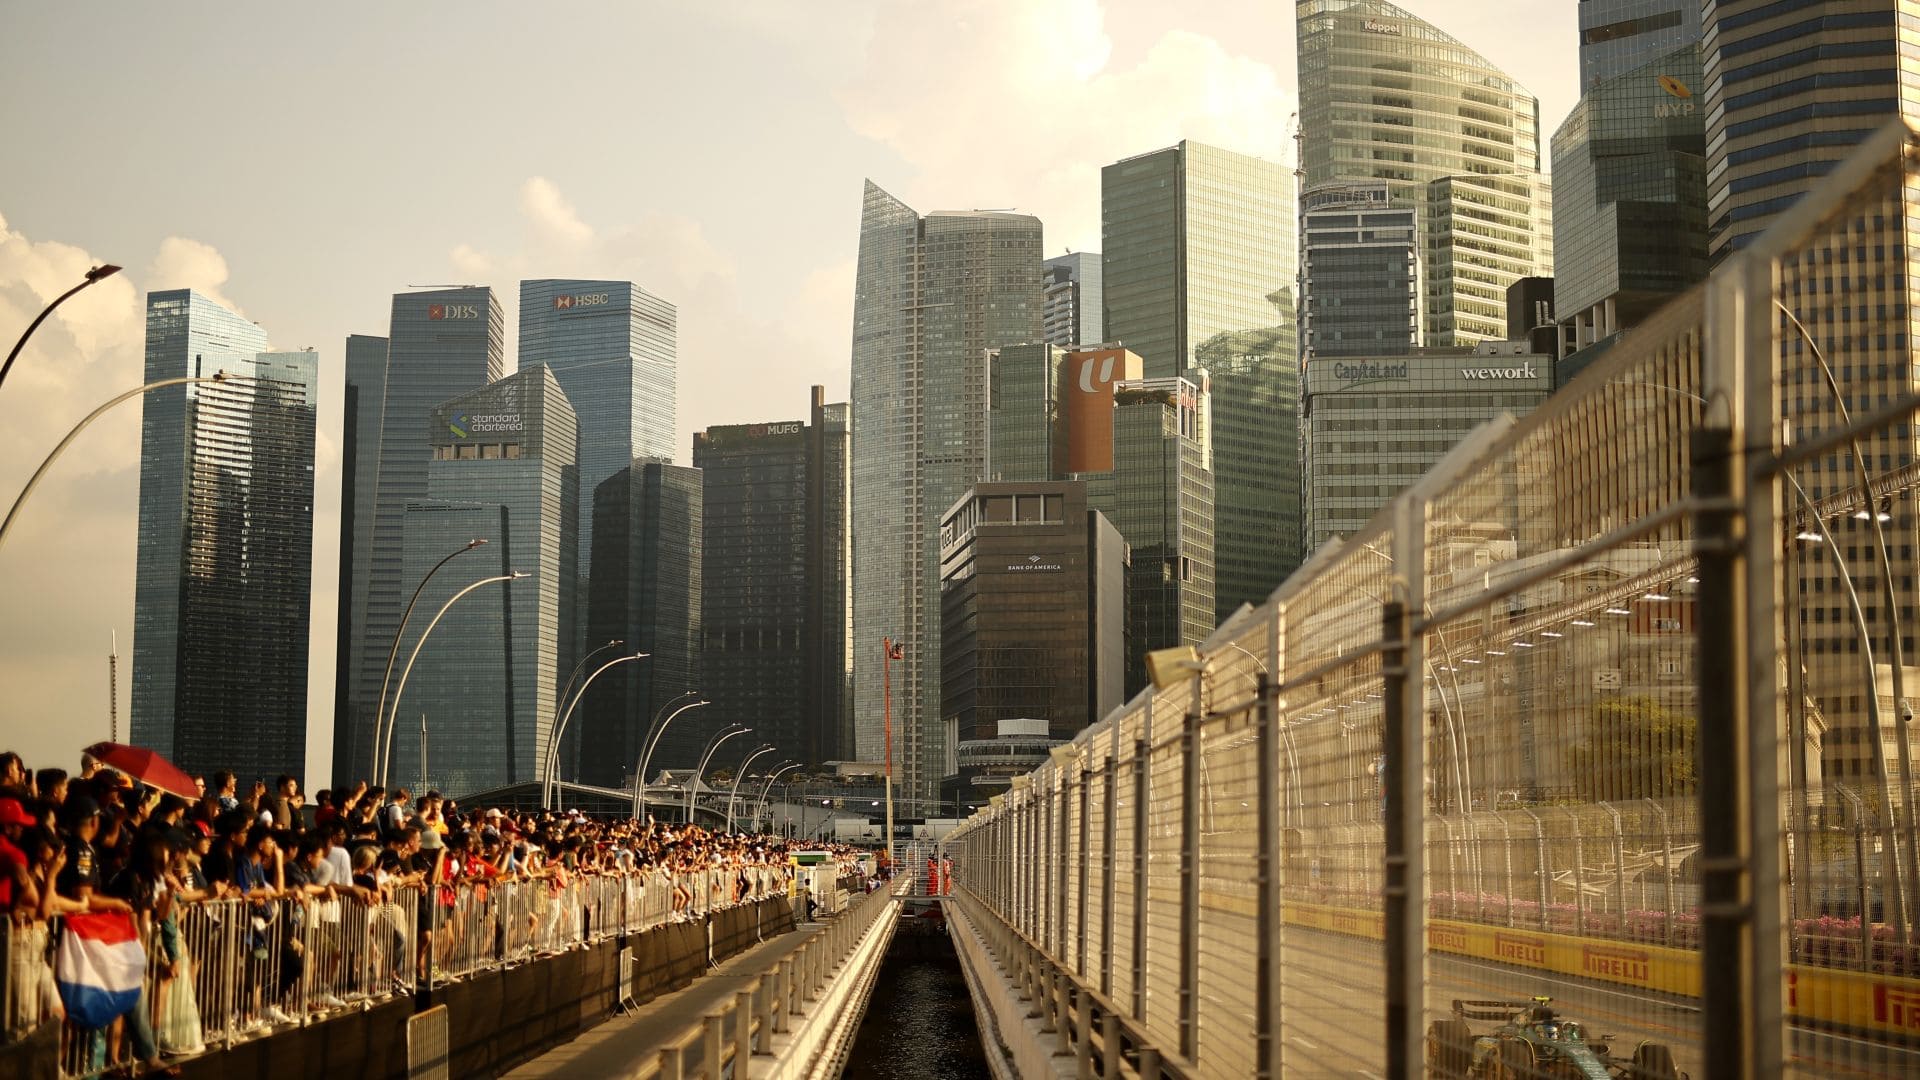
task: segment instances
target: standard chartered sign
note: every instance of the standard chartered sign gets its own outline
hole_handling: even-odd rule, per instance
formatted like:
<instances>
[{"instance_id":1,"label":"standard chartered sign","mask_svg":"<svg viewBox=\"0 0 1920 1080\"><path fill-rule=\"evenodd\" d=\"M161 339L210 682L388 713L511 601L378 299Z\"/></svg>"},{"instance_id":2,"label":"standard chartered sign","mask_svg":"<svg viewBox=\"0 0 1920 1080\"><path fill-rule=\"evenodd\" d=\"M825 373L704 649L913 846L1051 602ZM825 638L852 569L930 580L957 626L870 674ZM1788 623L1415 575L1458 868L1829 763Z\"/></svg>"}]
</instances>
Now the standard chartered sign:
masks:
<instances>
[{"instance_id":1,"label":"standard chartered sign","mask_svg":"<svg viewBox=\"0 0 1920 1080\"><path fill-rule=\"evenodd\" d=\"M523 431L523 422L521 413L502 413L482 414L465 413L454 416L448 423L449 431L460 439L482 434L517 433Z\"/></svg>"}]
</instances>

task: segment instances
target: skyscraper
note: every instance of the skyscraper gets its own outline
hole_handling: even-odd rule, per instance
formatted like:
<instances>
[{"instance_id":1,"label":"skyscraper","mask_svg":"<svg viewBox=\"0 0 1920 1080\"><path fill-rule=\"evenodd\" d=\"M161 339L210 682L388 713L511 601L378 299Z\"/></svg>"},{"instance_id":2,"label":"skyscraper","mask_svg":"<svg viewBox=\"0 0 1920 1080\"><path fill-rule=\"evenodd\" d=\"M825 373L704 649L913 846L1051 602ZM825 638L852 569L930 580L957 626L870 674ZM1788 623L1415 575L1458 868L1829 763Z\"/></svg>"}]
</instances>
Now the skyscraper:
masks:
<instances>
[{"instance_id":1,"label":"skyscraper","mask_svg":"<svg viewBox=\"0 0 1920 1080\"><path fill-rule=\"evenodd\" d=\"M1104 313L1102 256L1097 252L1070 253L1044 261L1045 284L1043 318L1045 340L1058 347L1068 349L1092 346L1104 340Z\"/></svg>"},{"instance_id":2,"label":"skyscraper","mask_svg":"<svg viewBox=\"0 0 1920 1080\"><path fill-rule=\"evenodd\" d=\"M603 482L595 489L592 512L595 519L595 573L589 598L587 642L593 644L622 639L626 652L646 652L649 658L615 667L596 681L572 723L580 728L578 777L586 783L620 787L630 783L654 719L698 698L687 693L701 689L700 663L703 578L703 481L700 469L638 459ZM649 768L693 768L709 731L722 727L703 711L690 714L665 730Z\"/></svg>"},{"instance_id":3,"label":"skyscraper","mask_svg":"<svg viewBox=\"0 0 1920 1080\"><path fill-rule=\"evenodd\" d=\"M577 427L572 407L549 368L537 365L441 404L432 412L427 499L410 502L404 514L405 574L416 582L448 552L477 536L490 544L432 581L420 598L423 612L437 612L455 593L488 576L523 572L523 579L480 587L446 612L396 702L390 778L395 784L420 782L456 795L542 778L545 743L555 723L558 693L572 665L577 539ZM423 715L428 755L424 775L419 761Z\"/></svg>"},{"instance_id":4,"label":"skyscraper","mask_svg":"<svg viewBox=\"0 0 1920 1080\"><path fill-rule=\"evenodd\" d=\"M1583 98L1603 85L1687 46L1698 45L1701 39L1701 4L1696 0L1607 0L1601 3L1581 3L1578 14L1581 93ZM1685 84L1697 90L1695 82Z\"/></svg>"},{"instance_id":5,"label":"skyscraper","mask_svg":"<svg viewBox=\"0 0 1920 1080\"><path fill-rule=\"evenodd\" d=\"M1692 9L1696 37L1609 76L1588 81L1580 101L1556 131L1552 141L1556 196L1554 222L1555 305L1577 351L1633 325L1707 275L1705 115L1694 96L1702 86L1696 8ZM1589 45L1583 34L1582 57L1592 49L1669 38L1686 24L1674 0L1642 3L1638 24L1676 22L1663 30ZM1608 56L1608 72L1644 52ZM1582 23L1597 16L1582 5Z\"/></svg>"},{"instance_id":6,"label":"skyscraper","mask_svg":"<svg viewBox=\"0 0 1920 1080\"><path fill-rule=\"evenodd\" d=\"M1296 0L1304 184L1309 191L1340 182L1385 181L1393 204L1419 212L1425 292L1422 345L1465 345L1502 338L1505 289L1519 278L1551 274L1550 187L1540 172L1538 100L1496 66L1440 29L1383 0Z\"/></svg>"},{"instance_id":7,"label":"skyscraper","mask_svg":"<svg viewBox=\"0 0 1920 1080\"><path fill-rule=\"evenodd\" d=\"M1699 111L1706 117L1707 211L1710 261L1716 263L1749 242L1849 153L1851 147L1894 117L1920 114L1913 102L1920 91L1920 61L1899 31L1920 19L1920 3L1915 0L1821 0L1789 4L1759 0L1712 0L1702 5L1704 89Z\"/></svg>"},{"instance_id":8,"label":"skyscraper","mask_svg":"<svg viewBox=\"0 0 1920 1080\"><path fill-rule=\"evenodd\" d=\"M938 514L984 473L987 454L987 349L1042 339L1041 224L1032 216L984 211L919 214L869 181L865 187L856 287L852 359L854 604L855 724L859 757L871 761L882 757L882 638L902 643L904 660L893 665L896 774L911 797L934 798L945 763L940 711Z\"/></svg>"},{"instance_id":9,"label":"skyscraper","mask_svg":"<svg viewBox=\"0 0 1920 1080\"><path fill-rule=\"evenodd\" d=\"M984 478L1001 481L1034 481L1051 479L1054 469L1055 445L1056 373L1063 352L1049 342L1001 346L989 353L989 453Z\"/></svg>"},{"instance_id":10,"label":"skyscraper","mask_svg":"<svg viewBox=\"0 0 1920 1080\"><path fill-rule=\"evenodd\" d=\"M193 773L229 768L248 776L304 770L318 357L310 352L268 353L264 330L201 294L176 290L148 294L145 380L227 374L230 380L154 390L143 401L131 728L133 742L157 750Z\"/></svg>"},{"instance_id":11,"label":"skyscraper","mask_svg":"<svg viewBox=\"0 0 1920 1080\"><path fill-rule=\"evenodd\" d=\"M346 732L351 724L355 644L364 637L368 588L362 556L370 549L374 525L379 461L379 446L389 341L383 337L349 335L346 342L338 587L334 711L336 732ZM343 779L362 775L368 764L364 758L356 762L350 758L351 739L336 737L333 744L332 775Z\"/></svg>"},{"instance_id":12,"label":"skyscraper","mask_svg":"<svg viewBox=\"0 0 1920 1080\"><path fill-rule=\"evenodd\" d=\"M1302 198L1303 244L1301 323L1303 361L1310 364L1315 358L1364 355L1385 356L1407 352L1420 344L1424 287L1421 278L1420 240L1414 208L1392 205L1389 186L1384 180L1329 184L1306 192Z\"/></svg>"},{"instance_id":13,"label":"skyscraper","mask_svg":"<svg viewBox=\"0 0 1920 1080\"><path fill-rule=\"evenodd\" d=\"M628 282L572 279L539 279L520 282L519 325L519 364L548 364L574 406L580 427L580 489L582 506L590 508L592 495L600 483L640 458L672 461L676 436L677 368L677 308ZM588 511L581 522L579 570L584 588L591 575L592 521Z\"/></svg>"},{"instance_id":14,"label":"skyscraper","mask_svg":"<svg viewBox=\"0 0 1920 1080\"><path fill-rule=\"evenodd\" d=\"M503 363L503 315L489 287L469 287L397 294L393 297L376 474L372 533L363 553L356 541L356 577L366 580L365 614L353 648L355 663L348 724L336 728L336 761L341 761L342 741L348 770L333 779L336 784L364 775L371 766L373 719L396 633L419 578L406 576L405 527L407 504L428 498L427 468L432 455L433 411L447 401L499 379ZM409 640L422 628L412 626Z\"/></svg>"},{"instance_id":15,"label":"skyscraper","mask_svg":"<svg viewBox=\"0 0 1920 1080\"><path fill-rule=\"evenodd\" d=\"M714 703L700 718L710 728L736 722L754 728L754 740L775 743L780 758L816 763L841 757L841 738L850 730L849 555L847 531L847 405L825 403L823 387L814 387L809 420L713 427L694 435L693 459L703 482L703 561L726 570L702 581L702 679L705 696Z\"/></svg>"},{"instance_id":16,"label":"skyscraper","mask_svg":"<svg viewBox=\"0 0 1920 1080\"><path fill-rule=\"evenodd\" d=\"M1102 169L1102 211L1107 337L1142 357L1149 378L1167 378L1205 368L1212 377L1213 436L1217 444L1214 505L1220 615L1245 602L1260 603L1298 564L1297 353L1295 295L1296 259L1293 171L1280 164L1192 142L1117 162Z\"/></svg>"}]
</instances>

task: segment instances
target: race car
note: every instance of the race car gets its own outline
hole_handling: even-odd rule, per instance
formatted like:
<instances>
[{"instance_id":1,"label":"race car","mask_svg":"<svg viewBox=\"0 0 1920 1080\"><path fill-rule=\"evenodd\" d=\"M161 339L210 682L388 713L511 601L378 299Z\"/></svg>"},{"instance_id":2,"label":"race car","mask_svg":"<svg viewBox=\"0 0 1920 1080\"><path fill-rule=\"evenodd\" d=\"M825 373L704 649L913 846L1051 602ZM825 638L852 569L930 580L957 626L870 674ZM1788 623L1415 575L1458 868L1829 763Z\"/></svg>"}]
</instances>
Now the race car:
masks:
<instances>
[{"instance_id":1,"label":"race car","mask_svg":"<svg viewBox=\"0 0 1920 1080\"><path fill-rule=\"evenodd\" d=\"M1563 1018L1551 1007L1551 998L1539 996L1527 1002L1464 1000L1452 1001L1451 1017L1430 1023L1426 1037L1426 1069L1429 1080L1690 1080L1677 1069L1671 1049L1661 1043L1639 1042L1628 1057L1615 1056L1609 1043L1613 1036L1592 1037L1581 1023ZM1476 1035L1468 1021L1502 1021L1495 1029Z\"/></svg>"}]
</instances>

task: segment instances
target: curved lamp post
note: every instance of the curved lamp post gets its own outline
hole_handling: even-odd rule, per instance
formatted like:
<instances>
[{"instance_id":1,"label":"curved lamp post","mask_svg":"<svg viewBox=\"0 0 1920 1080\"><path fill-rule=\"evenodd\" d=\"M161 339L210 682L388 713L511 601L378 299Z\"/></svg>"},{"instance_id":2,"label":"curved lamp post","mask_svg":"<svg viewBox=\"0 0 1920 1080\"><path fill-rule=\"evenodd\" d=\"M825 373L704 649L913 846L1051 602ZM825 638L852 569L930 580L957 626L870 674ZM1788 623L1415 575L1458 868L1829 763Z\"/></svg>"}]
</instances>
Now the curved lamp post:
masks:
<instances>
[{"instance_id":1,"label":"curved lamp post","mask_svg":"<svg viewBox=\"0 0 1920 1080\"><path fill-rule=\"evenodd\" d=\"M801 767L804 763L800 762L794 762L783 766L770 774L760 796L756 804L753 820L757 826L764 809L766 800L775 780L784 773Z\"/></svg>"},{"instance_id":2,"label":"curved lamp post","mask_svg":"<svg viewBox=\"0 0 1920 1080\"><path fill-rule=\"evenodd\" d=\"M371 741L372 758L368 780L378 777L381 772L381 734L387 707L387 694L400 644L416 604L425 587L441 569L453 559L488 543L484 538L473 538L465 545L443 557L421 580L414 591L394 635L379 696L376 703L375 724Z\"/></svg>"},{"instance_id":3,"label":"curved lamp post","mask_svg":"<svg viewBox=\"0 0 1920 1080\"><path fill-rule=\"evenodd\" d=\"M30 478L12 505L4 521L0 521L0 544L4 544L5 537L26 500L61 454L84 429L100 416L122 402L158 389L181 385L225 382L230 376L225 372L218 372L212 376L172 378L147 383L116 396L98 407L77 423L55 447Z\"/></svg>"},{"instance_id":4,"label":"curved lamp post","mask_svg":"<svg viewBox=\"0 0 1920 1080\"><path fill-rule=\"evenodd\" d=\"M383 787L387 786L387 773L391 763L392 743L399 705L410 673L426 641L439 622L453 605L470 593L485 585L530 577L527 572L515 571L507 574L484 578L474 582L457 592L443 604L416 643L393 696L393 700L385 730L384 751L382 755L379 784Z\"/></svg>"},{"instance_id":5,"label":"curved lamp post","mask_svg":"<svg viewBox=\"0 0 1920 1080\"><path fill-rule=\"evenodd\" d=\"M682 705L667 716L653 733L643 752L636 775L636 800L635 819L644 820L646 801L646 775L652 753L658 742L674 719L688 710L712 703L703 699Z\"/></svg>"},{"instance_id":6,"label":"curved lamp post","mask_svg":"<svg viewBox=\"0 0 1920 1080\"><path fill-rule=\"evenodd\" d=\"M54 299L27 327L0 367L0 384L4 383L6 376L28 340L47 317L65 301L83 289L120 271L121 267L110 264L102 264L87 271L83 281Z\"/></svg>"},{"instance_id":7,"label":"curved lamp post","mask_svg":"<svg viewBox=\"0 0 1920 1080\"><path fill-rule=\"evenodd\" d=\"M726 818L726 830L730 835L733 831L734 807L740 781L751 762L759 757L776 749L775 744L767 743L758 748L744 759L735 774L727 805Z\"/></svg>"},{"instance_id":8,"label":"curved lamp post","mask_svg":"<svg viewBox=\"0 0 1920 1080\"><path fill-rule=\"evenodd\" d=\"M557 767L560 742L571 716L593 681L602 673L619 664L645 658L650 655L641 651L630 655L616 657L594 670L580 686L550 734L545 759L545 775L542 792L542 809L549 809L552 800L557 796ZM620 642L609 643L617 646Z\"/></svg>"},{"instance_id":9,"label":"curved lamp post","mask_svg":"<svg viewBox=\"0 0 1920 1080\"><path fill-rule=\"evenodd\" d=\"M739 725L730 725L710 740L700 759L688 788L685 811L685 821L690 824L693 818L696 791L698 783L705 774L709 761L719 745L736 735L751 732L752 728Z\"/></svg>"},{"instance_id":10,"label":"curved lamp post","mask_svg":"<svg viewBox=\"0 0 1920 1080\"><path fill-rule=\"evenodd\" d=\"M575 689L575 684L593 659L603 652L623 645L624 641L620 639L613 639L594 649L584 656L571 673L555 700L560 703L567 703Z\"/></svg>"}]
</instances>

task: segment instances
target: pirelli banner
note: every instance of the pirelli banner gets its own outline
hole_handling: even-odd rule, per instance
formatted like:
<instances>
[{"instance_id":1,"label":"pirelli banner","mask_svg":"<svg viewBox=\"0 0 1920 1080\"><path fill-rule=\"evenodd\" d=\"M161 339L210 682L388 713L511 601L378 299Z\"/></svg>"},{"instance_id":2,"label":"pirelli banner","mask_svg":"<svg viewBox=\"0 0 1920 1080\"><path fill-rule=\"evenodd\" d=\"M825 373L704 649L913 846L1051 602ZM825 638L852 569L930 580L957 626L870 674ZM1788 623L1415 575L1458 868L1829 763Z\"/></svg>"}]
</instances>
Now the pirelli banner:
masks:
<instances>
[{"instance_id":1,"label":"pirelli banner","mask_svg":"<svg viewBox=\"0 0 1920 1080\"><path fill-rule=\"evenodd\" d=\"M1430 918L1426 924L1430 952L1461 956L1683 997L1700 995L1699 954L1687 950ZM1797 1021L1823 1027L1892 1033L1920 1039L1920 980L1876 975L1808 965L1791 965L1787 995L1788 1010ZM1382 913L1311 904L1289 904L1285 913L1289 925L1384 941Z\"/></svg>"}]
</instances>

